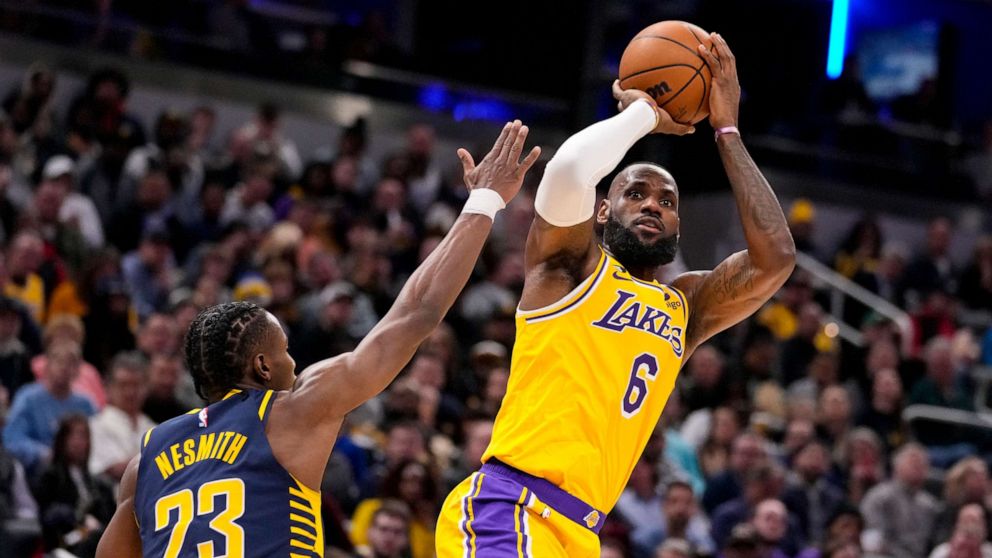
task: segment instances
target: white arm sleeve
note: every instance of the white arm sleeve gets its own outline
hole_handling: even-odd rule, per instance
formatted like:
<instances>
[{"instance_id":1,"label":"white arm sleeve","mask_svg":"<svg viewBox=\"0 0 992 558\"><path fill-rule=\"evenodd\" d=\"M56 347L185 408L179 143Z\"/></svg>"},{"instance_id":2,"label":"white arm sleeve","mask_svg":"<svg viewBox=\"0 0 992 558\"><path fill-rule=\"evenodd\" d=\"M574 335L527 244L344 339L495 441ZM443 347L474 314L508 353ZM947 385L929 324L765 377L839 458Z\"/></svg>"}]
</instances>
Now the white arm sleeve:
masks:
<instances>
[{"instance_id":1,"label":"white arm sleeve","mask_svg":"<svg viewBox=\"0 0 992 558\"><path fill-rule=\"evenodd\" d=\"M537 214L550 224L559 227L570 227L586 221L593 215L596 198L595 185L617 165L632 145L656 126L656 113L647 101L637 101L616 116L589 126L566 140L548 164L536 194L535 207Z\"/></svg>"}]
</instances>

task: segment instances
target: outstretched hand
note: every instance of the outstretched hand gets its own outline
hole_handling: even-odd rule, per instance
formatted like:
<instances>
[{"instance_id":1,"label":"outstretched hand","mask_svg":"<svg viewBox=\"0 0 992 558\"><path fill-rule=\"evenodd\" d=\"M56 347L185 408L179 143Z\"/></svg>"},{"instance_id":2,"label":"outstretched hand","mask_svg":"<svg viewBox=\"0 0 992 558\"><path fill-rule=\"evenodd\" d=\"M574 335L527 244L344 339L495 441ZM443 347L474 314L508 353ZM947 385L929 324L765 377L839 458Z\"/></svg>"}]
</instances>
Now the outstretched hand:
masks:
<instances>
[{"instance_id":1,"label":"outstretched hand","mask_svg":"<svg viewBox=\"0 0 992 558\"><path fill-rule=\"evenodd\" d=\"M506 124L490 152L476 165L470 153L464 148L458 149L457 154L463 165L465 186L470 190L481 188L489 188L500 194L505 203L509 203L520 190L524 176L541 154L541 148L534 146L524 159L520 160L529 129L518 120Z\"/></svg>"},{"instance_id":2,"label":"outstretched hand","mask_svg":"<svg viewBox=\"0 0 992 558\"><path fill-rule=\"evenodd\" d=\"M696 129L690 125L681 124L673 120L669 113L658 106L654 99L650 95L643 91L636 89L621 89L619 80L615 80L612 87L613 97L618 100L618 110L621 112L638 100L644 100L648 102L656 112L657 124L651 133L660 133L674 135L684 135L693 133Z\"/></svg>"},{"instance_id":3,"label":"outstretched hand","mask_svg":"<svg viewBox=\"0 0 992 558\"><path fill-rule=\"evenodd\" d=\"M708 64L713 76L709 101L709 122L714 129L732 126L737 126L741 91L738 79L735 57L724 38L716 33L711 33L712 50L708 49L703 45L699 45L698 49L700 54Z\"/></svg>"}]
</instances>

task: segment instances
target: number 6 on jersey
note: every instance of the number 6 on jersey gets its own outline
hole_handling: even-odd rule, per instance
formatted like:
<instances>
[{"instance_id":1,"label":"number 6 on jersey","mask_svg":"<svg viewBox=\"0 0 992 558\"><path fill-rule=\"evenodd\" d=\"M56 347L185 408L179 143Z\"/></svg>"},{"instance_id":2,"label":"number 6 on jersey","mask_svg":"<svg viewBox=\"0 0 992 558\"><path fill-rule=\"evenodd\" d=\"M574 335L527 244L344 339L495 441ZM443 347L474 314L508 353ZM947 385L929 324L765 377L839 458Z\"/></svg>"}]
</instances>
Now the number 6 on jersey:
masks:
<instances>
[{"instance_id":1,"label":"number 6 on jersey","mask_svg":"<svg viewBox=\"0 0 992 558\"><path fill-rule=\"evenodd\" d=\"M623 399L621 409L622 415L626 418L631 418L639 412L648 392L648 381L654 381L659 369L656 357L648 353L643 353L634 360L630 374L630 378Z\"/></svg>"}]
</instances>

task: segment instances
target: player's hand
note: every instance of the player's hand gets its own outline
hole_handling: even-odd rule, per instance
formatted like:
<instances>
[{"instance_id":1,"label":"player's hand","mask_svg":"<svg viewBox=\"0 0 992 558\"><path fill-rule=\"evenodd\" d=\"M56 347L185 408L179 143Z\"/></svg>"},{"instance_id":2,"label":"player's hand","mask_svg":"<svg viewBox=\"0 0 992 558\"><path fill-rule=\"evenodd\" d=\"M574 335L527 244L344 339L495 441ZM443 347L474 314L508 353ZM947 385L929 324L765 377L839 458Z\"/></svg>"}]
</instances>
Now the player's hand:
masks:
<instances>
[{"instance_id":1,"label":"player's hand","mask_svg":"<svg viewBox=\"0 0 992 558\"><path fill-rule=\"evenodd\" d=\"M470 190L478 188L489 188L499 193L505 202L509 203L520 190L524 176L541 154L541 148L535 145L522 162L520 159L529 130L527 126L523 125L518 119L506 124L490 152L476 165L470 153L464 148L458 149L457 154L463 165L465 186Z\"/></svg>"},{"instance_id":2,"label":"player's hand","mask_svg":"<svg viewBox=\"0 0 992 558\"><path fill-rule=\"evenodd\" d=\"M621 112L638 100L644 100L648 102L656 112L657 124L651 133L658 133L674 135L684 135L693 133L695 130L694 126L681 124L674 121L667 111L658 107L654 99L645 92L637 89L621 89L619 80L615 80L612 87L613 96L618 102L618 110Z\"/></svg>"},{"instance_id":3,"label":"player's hand","mask_svg":"<svg viewBox=\"0 0 992 558\"><path fill-rule=\"evenodd\" d=\"M709 115L709 122L714 129L732 126L737 126L741 91L738 79L735 57L723 37L716 33L712 33L711 37L713 45L712 50L708 49L703 45L699 45L698 49L700 54L708 64L713 76L709 101L710 108Z\"/></svg>"}]
</instances>

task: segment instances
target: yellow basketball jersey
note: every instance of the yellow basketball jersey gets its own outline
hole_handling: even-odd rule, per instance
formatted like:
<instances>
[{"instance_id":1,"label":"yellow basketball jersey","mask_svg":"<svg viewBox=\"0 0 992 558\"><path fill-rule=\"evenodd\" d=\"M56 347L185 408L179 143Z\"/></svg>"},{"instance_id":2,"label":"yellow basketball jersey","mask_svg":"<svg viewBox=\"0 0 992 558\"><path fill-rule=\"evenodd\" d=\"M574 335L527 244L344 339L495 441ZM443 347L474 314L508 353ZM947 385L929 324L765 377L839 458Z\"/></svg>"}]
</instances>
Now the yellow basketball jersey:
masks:
<instances>
[{"instance_id":1,"label":"yellow basketball jersey","mask_svg":"<svg viewBox=\"0 0 992 558\"><path fill-rule=\"evenodd\" d=\"M683 294L670 286L635 279L616 260L604 251L594 273L559 302L537 310L516 312L517 331L507 392L495 422L492 441L483 459L494 457L525 472L547 479L597 509L607 512L613 508L660 417L681 367L688 310Z\"/></svg>"}]
</instances>

